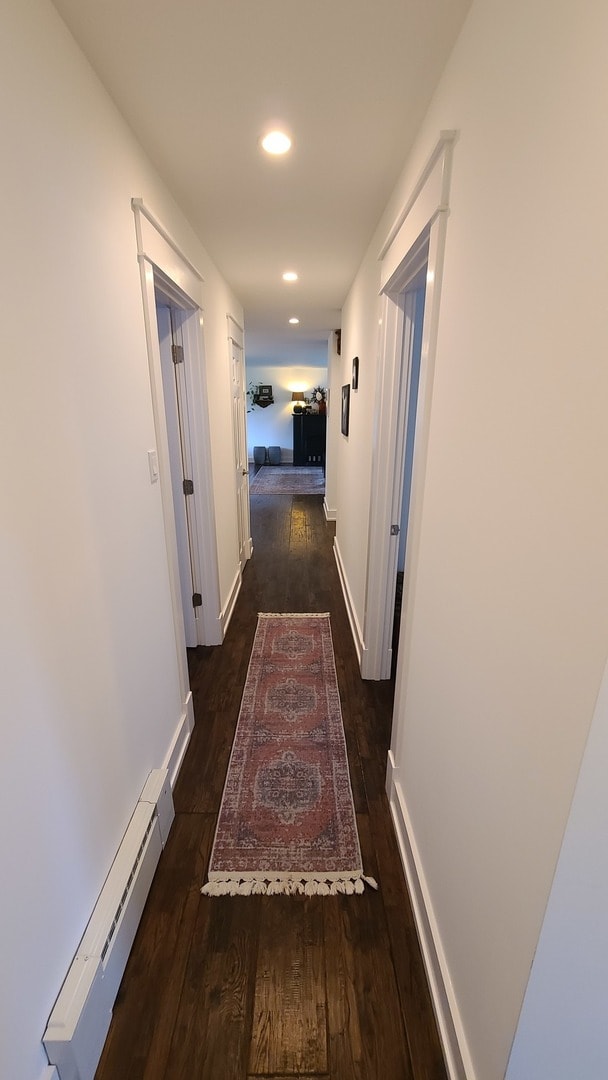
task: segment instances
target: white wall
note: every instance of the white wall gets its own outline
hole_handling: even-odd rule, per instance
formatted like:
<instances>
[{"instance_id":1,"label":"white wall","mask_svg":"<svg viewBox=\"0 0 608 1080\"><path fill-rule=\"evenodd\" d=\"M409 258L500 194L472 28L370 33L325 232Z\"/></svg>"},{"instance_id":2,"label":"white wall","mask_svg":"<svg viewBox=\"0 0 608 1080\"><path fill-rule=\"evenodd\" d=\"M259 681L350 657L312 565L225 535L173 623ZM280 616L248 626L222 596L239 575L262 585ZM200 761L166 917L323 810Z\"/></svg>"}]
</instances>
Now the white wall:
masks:
<instances>
[{"instance_id":1,"label":"white wall","mask_svg":"<svg viewBox=\"0 0 608 1080\"><path fill-rule=\"evenodd\" d=\"M341 434L339 424L335 442L338 503L336 543L360 627L364 625L371 474L373 447L373 428L379 337L379 306L377 299L379 284L379 266L375 251L364 261L346 300L342 316L341 354L332 373L332 395L340 401L341 387L352 382L352 361L355 356L359 357L358 391L350 393L350 416L348 437Z\"/></svg>"},{"instance_id":2,"label":"white wall","mask_svg":"<svg viewBox=\"0 0 608 1080\"><path fill-rule=\"evenodd\" d=\"M338 472L338 444L340 437L341 403L341 356L338 355L336 334L331 334L329 343L327 385L329 393L327 411L325 495L324 504L328 519L333 520L337 519L339 492L337 476Z\"/></svg>"},{"instance_id":3,"label":"white wall","mask_svg":"<svg viewBox=\"0 0 608 1080\"><path fill-rule=\"evenodd\" d=\"M603 210L608 174L606 129L608 9L598 2L583 3L476 0L346 305L343 320L343 361L361 355L360 417L354 416L350 439L341 449L338 536L361 626L364 614L366 506L362 508L373 403L363 395L367 353L373 354L377 330L378 251L390 225L404 206L442 128L461 131L455 150L418 569L410 617L411 639L407 680L396 700L397 763L424 875L477 1080L503 1078L541 927L603 669L608 635L608 506L604 497L608 456L607 271L608 226ZM549 1080L525 1064L517 1079ZM585 993L590 1023L595 1015L592 979Z\"/></svg>"},{"instance_id":4,"label":"white wall","mask_svg":"<svg viewBox=\"0 0 608 1080\"><path fill-rule=\"evenodd\" d=\"M15 1080L39 1080L46 1062L40 1042L49 1012L149 770L162 764L181 714L181 708L159 488L150 484L146 451L155 445L131 196L142 195L205 275L207 353L217 439L230 423L225 313L231 309L242 322L241 311L139 149L47 0L9 0L2 11L0 125L3 153L1 327L2 382L0 400L2 528L2 784L0 790L2 893L0 1002L2 1075ZM228 491L216 500L222 580L233 579L234 491L216 463L216 485Z\"/></svg>"},{"instance_id":5,"label":"white wall","mask_svg":"<svg viewBox=\"0 0 608 1080\"><path fill-rule=\"evenodd\" d=\"M293 414L292 391L296 389L302 390L309 396L314 386L327 386L327 367L278 365L267 364L257 365L247 364L247 387L250 383L272 385L273 389L274 404L261 408L257 406L247 413L247 439L249 460L253 459L253 446L280 446L282 461L290 463L293 459Z\"/></svg>"},{"instance_id":6,"label":"white wall","mask_svg":"<svg viewBox=\"0 0 608 1080\"><path fill-rule=\"evenodd\" d=\"M608 1014L608 987L606 966L608 957L608 863L605 857L606 838L608 834L608 800L606 796L606 778L608 774L608 667L605 674L575 793L571 812L525 998L507 1074L508 1080L530 1080L534 1078L604 1080L608 1075L608 1040L606 1036L606 1018Z\"/></svg>"}]
</instances>

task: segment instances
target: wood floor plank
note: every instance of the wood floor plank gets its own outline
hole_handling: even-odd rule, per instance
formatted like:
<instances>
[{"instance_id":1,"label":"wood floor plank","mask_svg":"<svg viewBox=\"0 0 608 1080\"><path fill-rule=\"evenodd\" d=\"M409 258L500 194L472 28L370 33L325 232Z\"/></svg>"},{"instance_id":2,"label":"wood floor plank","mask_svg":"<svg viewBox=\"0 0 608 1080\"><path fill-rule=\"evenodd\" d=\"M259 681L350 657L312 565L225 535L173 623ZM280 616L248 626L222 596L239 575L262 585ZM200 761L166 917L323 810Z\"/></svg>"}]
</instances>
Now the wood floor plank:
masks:
<instances>
[{"instance_id":1,"label":"wood floor plank","mask_svg":"<svg viewBox=\"0 0 608 1080\"><path fill-rule=\"evenodd\" d=\"M204 719L196 725L191 738L191 746L184 762L174 794L174 803L177 812L196 813L218 813L236 725L236 713L239 706L233 705L232 709L205 711ZM209 754L209 747L213 747L213 756Z\"/></svg>"},{"instance_id":2,"label":"wood floor plank","mask_svg":"<svg viewBox=\"0 0 608 1080\"><path fill-rule=\"evenodd\" d=\"M248 1057L257 945L258 897L236 897L223 904L202 896L174 1031L170 1062L165 1074L166 1080L224 1080L245 1076Z\"/></svg>"},{"instance_id":3,"label":"wood floor plank","mask_svg":"<svg viewBox=\"0 0 608 1080\"><path fill-rule=\"evenodd\" d=\"M327 1068L325 981L323 958L323 901L319 898L285 897L263 898L257 966L249 1064L249 1073L254 1076L284 1074L292 1076L325 1073Z\"/></svg>"}]
</instances>

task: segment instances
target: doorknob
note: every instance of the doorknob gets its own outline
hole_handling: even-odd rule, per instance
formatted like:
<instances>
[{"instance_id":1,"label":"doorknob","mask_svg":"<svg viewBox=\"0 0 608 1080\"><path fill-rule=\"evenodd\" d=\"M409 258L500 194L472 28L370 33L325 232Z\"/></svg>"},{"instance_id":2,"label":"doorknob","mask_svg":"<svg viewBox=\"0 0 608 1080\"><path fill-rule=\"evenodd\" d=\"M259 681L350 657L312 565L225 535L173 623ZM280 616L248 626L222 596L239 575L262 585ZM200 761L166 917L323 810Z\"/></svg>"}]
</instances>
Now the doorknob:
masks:
<instances>
[{"instance_id":1,"label":"doorknob","mask_svg":"<svg viewBox=\"0 0 608 1080\"><path fill-rule=\"evenodd\" d=\"M243 469L242 471L242 475L244 476L248 474L248 470L247 469Z\"/></svg>"}]
</instances>

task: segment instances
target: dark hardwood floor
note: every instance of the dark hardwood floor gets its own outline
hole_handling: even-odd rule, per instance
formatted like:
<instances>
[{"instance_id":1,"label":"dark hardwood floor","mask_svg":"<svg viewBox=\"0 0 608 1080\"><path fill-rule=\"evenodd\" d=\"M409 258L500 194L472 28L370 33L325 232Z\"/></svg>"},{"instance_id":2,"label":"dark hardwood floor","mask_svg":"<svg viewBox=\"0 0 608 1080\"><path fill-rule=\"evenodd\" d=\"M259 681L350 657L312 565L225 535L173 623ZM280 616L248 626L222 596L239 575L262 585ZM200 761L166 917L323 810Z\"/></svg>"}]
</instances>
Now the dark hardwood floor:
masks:
<instances>
[{"instance_id":1,"label":"dark hardwood floor","mask_svg":"<svg viewBox=\"0 0 608 1080\"><path fill-rule=\"evenodd\" d=\"M223 647L194 649L189 657L196 725L174 794L176 817L158 868L114 1010L114 1016L96 1080L240 1080L304 1077L320 1080L447 1080L414 924L384 791L392 705L392 684L361 681L333 555L333 527L325 522L321 496L254 496L251 502L254 554L244 573L243 587ZM377 878L380 888L356 896L207 898L201 895L258 612L330 611L338 677L365 872Z\"/></svg>"}]
</instances>

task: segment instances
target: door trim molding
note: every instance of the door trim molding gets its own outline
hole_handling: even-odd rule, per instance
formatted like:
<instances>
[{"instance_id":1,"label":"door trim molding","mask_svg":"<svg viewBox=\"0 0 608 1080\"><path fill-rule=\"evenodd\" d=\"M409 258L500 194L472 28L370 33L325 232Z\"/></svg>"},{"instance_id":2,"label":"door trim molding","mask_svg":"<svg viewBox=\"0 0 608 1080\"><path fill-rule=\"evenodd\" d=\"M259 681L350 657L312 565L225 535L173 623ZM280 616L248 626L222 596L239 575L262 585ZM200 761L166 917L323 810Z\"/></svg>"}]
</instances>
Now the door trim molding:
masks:
<instances>
[{"instance_id":1,"label":"door trim molding","mask_svg":"<svg viewBox=\"0 0 608 1080\"><path fill-rule=\"evenodd\" d=\"M148 235L152 240L152 247L157 248L157 237L161 238L171 249L178 258L180 263L189 270L199 283L204 283L204 278L193 263L187 257L165 227L146 205L141 197L134 197L131 201L132 208L139 223L139 228L143 239L144 230L141 224L141 217L145 218L154 231ZM167 262L166 256L163 261Z\"/></svg>"},{"instance_id":2,"label":"door trim molding","mask_svg":"<svg viewBox=\"0 0 608 1080\"><path fill-rule=\"evenodd\" d=\"M231 413L234 465L237 473L236 488L239 559L240 574L242 574L246 563L252 557L253 547L251 534L248 451L247 446L246 397L246 361L244 347L244 331L231 313L226 312L227 328L228 362L230 367L231 389ZM238 386L236 377L238 367Z\"/></svg>"},{"instance_id":3,"label":"door trim molding","mask_svg":"<svg viewBox=\"0 0 608 1080\"><path fill-rule=\"evenodd\" d=\"M437 204L437 210L447 210L449 206L449 192L452 149L458 137L457 130L443 130L432 152L407 201L390 230L378 255L378 261L384 260L391 246L408 218L413 216L421 208L416 205L422 204L430 198ZM433 188L438 180L439 188L438 193L433 192Z\"/></svg>"},{"instance_id":4,"label":"door trim molding","mask_svg":"<svg viewBox=\"0 0 608 1080\"><path fill-rule=\"evenodd\" d=\"M431 403L441 281L449 200L452 153L456 132L443 132L413 192L389 233L381 251L381 279L382 325L379 352L379 380L374 423L371 495L364 631L365 653L361 673L365 679L386 679L390 677L392 656L391 637L386 628L393 614L387 610L387 597L394 594L389 577L396 562L398 537L391 537L395 487L403 466L400 439L404 430L405 395L402 391L403 378L408 374L401 371L404 293L408 283L420 268L421 253L428 243L426 294L422 334L421 368L414 452L415 464L412 481L407 539L408 556L404 578L402 625L408 626L407 612L416 578L417 555ZM407 652L407 642L400 640L400 657Z\"/></svg>"},{"instance_id":5,"label":"door trim molding","mask_svg":"<svg viewBox=\"0 0 608 1080\"><path fill-rule=\"evenodd\" d=\"M176 648L182 698L185 703L190 690L188 673L171 479L159 340L156 313L155 278L186 316L182 325L184 352L187 362L185 374L189 413L193 476L198 507L196 554L200 573L204 602L197 623L202 645L220 644L223 638L220 610L219 570L211 466L209 419L206 384L204 376L204 346L202 328L202 277L169 234L139 199L131 199L134 215L143 304L146 341L159 469L160 487Z\"/></svg>"}]
</instances>

